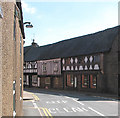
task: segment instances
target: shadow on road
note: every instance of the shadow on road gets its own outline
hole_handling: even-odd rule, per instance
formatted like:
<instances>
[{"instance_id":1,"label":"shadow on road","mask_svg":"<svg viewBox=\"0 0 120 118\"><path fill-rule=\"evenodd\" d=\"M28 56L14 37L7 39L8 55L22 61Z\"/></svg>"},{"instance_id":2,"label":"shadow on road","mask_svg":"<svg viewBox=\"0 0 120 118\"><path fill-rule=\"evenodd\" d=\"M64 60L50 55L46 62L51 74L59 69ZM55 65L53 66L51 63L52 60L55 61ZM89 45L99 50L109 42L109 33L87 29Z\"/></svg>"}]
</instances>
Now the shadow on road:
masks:
<instances>
[{"instance_id":1,"label":"shadow on road","mask_svg":"<svg viewBox=\"0 0 120 118\"><path fill-rule=\"evenodd\" d=\"M45 89L37 88L31 87L33 88L24 88L24 92L25 91L36 93L46 94L51 95L60 96L64 96L72 98L77 98L79 102L80 101L112 101L116 100L117 102L117 98L116 98L113 96L105 94L106 95L102 94L100 94L96 93L98 94L94 93L96 94L90 93L86 93L85 91L85 93L78 91L80 92L73 91L59 90L49 89Z\"/></svg>"}]
</instances>

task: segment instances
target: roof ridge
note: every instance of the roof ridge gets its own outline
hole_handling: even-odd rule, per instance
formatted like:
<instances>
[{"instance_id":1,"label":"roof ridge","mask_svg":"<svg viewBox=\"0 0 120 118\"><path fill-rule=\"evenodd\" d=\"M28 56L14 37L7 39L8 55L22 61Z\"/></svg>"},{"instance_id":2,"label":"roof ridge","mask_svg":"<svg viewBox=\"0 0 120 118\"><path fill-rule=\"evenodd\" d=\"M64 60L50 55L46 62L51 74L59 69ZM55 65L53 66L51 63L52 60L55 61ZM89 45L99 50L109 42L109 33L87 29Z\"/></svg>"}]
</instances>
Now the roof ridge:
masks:
<instances>
[{"instance_id":1,"label":"roof ridge","mask_svg":"<svg viewBox=\"0 0 120 118\"><path fill-rule=\"evenodd\" d=\"M103 30L92 33L84 35L71 38L62 40L63 41L60 41L53 43L45 45L40 46L38 47L43 47L52 45L60 43L66 41L72 40L78 38L80 38L88 36L97 34L103 32L110 30L115 28L120 27L120 25L116 26L115 26L111 28L107 28Z\"/></svg>"}]
</instances>

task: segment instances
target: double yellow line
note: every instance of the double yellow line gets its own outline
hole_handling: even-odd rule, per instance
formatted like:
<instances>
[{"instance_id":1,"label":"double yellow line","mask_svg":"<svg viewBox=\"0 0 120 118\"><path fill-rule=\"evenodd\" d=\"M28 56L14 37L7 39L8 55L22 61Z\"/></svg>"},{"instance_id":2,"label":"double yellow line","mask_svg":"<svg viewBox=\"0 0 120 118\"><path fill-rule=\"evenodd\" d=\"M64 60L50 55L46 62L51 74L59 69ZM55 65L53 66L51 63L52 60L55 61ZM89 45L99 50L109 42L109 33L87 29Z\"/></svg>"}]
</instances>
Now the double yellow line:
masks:
<instances>
[{"instance_id":1,"label":"double yellow line","mask_svg":"<svg viewBox=\"0 0 120 118\"><path fill-rule=\"evenodd\" d=\"M53 117L47 108L41 108L40 106L40 109L42 109L44 113L47 118L53 118Z\"/></svg>"},{"instance_id":2,"label":"double yellow line","mask_svg":"<svg viewBox=\"0 0 120 118\"><path fill-rule=\"evenodd\" d=\"M39 98L34 94L32 94L36 101L39 101Z\"/></svg>"}]
</instances>

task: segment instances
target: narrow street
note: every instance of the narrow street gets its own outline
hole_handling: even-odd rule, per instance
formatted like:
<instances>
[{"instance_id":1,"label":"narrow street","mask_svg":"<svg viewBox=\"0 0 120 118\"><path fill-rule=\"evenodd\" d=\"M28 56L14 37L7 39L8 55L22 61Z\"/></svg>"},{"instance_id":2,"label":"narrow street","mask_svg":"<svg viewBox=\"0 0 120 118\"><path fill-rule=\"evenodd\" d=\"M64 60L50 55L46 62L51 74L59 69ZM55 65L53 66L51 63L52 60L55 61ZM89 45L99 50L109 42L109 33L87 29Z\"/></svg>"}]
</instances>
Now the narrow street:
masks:
<instances>
[{"instance_id":1,"label":"narrow street","mask_svg":"<svg viewBox=\"0 0 120 118\"><path fill-rule=\"evenodd\" d=\"M118 116L118 101L110 98L99 97L95 96L90 96L74 92L69 91L69 92L64 91L50 90L32 89L28 89L27 92L32 95L34 99L32 100L24 100L23 105L23 115L26 116L39 116L48 118L52 118L56 116L60 116L58 117L65 116L73 117L78 116L99 116L107 118L109 116Z\"/></svg>"}]
</instances>

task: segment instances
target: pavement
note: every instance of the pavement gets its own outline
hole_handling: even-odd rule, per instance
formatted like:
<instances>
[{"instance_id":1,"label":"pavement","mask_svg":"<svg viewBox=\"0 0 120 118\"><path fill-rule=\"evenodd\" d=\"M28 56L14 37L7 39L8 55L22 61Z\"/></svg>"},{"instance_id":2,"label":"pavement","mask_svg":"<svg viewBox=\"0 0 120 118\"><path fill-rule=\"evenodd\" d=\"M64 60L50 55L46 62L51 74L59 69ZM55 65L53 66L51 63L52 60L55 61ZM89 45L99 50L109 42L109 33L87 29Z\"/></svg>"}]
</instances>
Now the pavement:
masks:
<instances>
[{"instance_id":1,"label":"pavement","mask_svg":"<svg viewBox=\"0 0 120 118\"><path fill-rule=\"evenodd\" d=\"M34 98L32 93L25 91L23 91L23 100L33 100Z\"/></svg>"}]
</instances>

